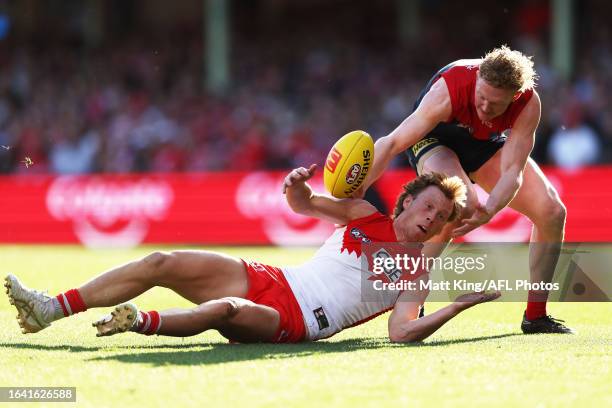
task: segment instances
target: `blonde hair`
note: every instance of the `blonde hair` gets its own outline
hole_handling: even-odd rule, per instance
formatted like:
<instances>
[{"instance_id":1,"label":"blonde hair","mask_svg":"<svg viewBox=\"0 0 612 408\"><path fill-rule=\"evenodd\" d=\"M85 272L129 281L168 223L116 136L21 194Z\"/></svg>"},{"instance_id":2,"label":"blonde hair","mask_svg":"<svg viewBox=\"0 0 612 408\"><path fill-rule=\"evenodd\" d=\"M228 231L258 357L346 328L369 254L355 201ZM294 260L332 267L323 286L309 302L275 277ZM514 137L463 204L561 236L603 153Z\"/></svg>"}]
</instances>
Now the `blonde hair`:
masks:
<instances>
[{"instance_id":1,"label":"blonde hair","mask_svg":"<svg viewBox=\"0 0 612 408\"><path fill-rule=\"evenodd\" d=\"M447 198L453 202L453 209L449 217L448 222L453 221L458 217L465 205L467 189L463 181L459 177L455 176L449 177L443 174L435 172L423 174L403 186L403 191L397 198L394 211L393 218L396 218L404 211L403 204L404 199L410 194L415 199L421 191L430 186L436 186Z\"/></svg>"},{"instance_id":2,"label":"blonde hair","mask_svg":"<svg viewBox=\"0 0 612 408\"><path fill-rule=\"evenodd\" d=\"M494 87L498 88L511 90L515 92L523 92L526 90L534 88L537 77L532 59L519 51L512 50L504 44L500 47L494 49L485 55L479 69L480 75L485 81Z\"/></svg>"}]
</instances>

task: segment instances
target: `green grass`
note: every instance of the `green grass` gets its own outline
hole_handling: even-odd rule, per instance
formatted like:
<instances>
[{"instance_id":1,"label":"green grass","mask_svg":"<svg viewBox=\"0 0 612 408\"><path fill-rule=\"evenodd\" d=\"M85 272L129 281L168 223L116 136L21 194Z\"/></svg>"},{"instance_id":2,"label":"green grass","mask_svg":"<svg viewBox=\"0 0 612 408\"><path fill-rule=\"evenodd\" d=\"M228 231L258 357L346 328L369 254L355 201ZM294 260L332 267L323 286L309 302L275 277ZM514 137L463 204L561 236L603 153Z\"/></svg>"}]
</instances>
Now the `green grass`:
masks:
<instances>
[{"instance_id":1,"label":"green grass","mask_svg":"<svg viewBox=\"0 0 612 408\"><path fill-rule=\"evenodd\" d=\"M214 332L185 339L141 336L131 333L102 339L96 338L90 323L107 310L94 310L54 323L52 327L34 335L22 335L14 318L15 312L4 296L0 301L0 386L77 386L77 406L106 407L249 406L308 406L450 406L498 405L509 406L612 406L611 383L612 306L608 303L553 304L548 308L580 333L574 336L545 335L525 336L520 334L519 325L524 305L519 303L492 303L469 310L420 345L393 345L386 340L386 315L321 342L293 345L230 345ZM28 285L55 293L74 287L103 270L143 255L153 249L90 251L75 247L0 246L1 272L14 272ZM298 263L313 254L313 249L223 248L226 252L278 265ZM188 302L165 290L156 289L135 300L143 309L188 306ZM431 303L427 309L428 313L443 305Z\"/></svg>"}]
</instances>

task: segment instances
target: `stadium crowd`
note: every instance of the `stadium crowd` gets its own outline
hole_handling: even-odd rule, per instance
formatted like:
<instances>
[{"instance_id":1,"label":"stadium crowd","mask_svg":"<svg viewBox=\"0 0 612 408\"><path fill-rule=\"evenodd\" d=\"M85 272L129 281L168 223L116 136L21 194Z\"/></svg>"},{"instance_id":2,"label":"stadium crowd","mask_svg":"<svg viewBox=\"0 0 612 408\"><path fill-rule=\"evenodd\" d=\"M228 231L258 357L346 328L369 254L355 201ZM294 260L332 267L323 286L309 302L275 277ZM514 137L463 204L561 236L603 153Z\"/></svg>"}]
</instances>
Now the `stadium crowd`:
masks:
<instances>
[{"instance_id":1,"label":"stadium crowd","mask_svg":"<svg viewBox=\"0 0 612 408\"><path fill-rule=\"evenodd\" d=\"M477 38L462 47L444 37L436 27L428 24L426 14L419 40L391 47L366 46L341 39L324 42L299 38L290 45L282 38L262 42L236 41L231 57L232 86L223 96L204 91L202 45L200 35L188 35L176 46L176 39L149 41L137 35L91 49L74 48L71 44L19 45L0 45L3 63L0 68L0 173L28 173L153 172L290 168L322 159L335 139L352 129L364 129L376 137L386 135L410 113L417 94L436 69L459 57L477 57L498 43L479 43ZM540 20L527 20L508 44L534 56L539 77L538 87L544 107L533 156L538 162L573 168L583 165L612 162L612 99L606 91L612 89L612 68L611 29L605 21L593 20L588 40L578 40L576 70L571 81L563 81L550 66ZM35 164L23 165L26 156ZM469 24L487 24L476 19Z\"/></svg>"}]
</instances>

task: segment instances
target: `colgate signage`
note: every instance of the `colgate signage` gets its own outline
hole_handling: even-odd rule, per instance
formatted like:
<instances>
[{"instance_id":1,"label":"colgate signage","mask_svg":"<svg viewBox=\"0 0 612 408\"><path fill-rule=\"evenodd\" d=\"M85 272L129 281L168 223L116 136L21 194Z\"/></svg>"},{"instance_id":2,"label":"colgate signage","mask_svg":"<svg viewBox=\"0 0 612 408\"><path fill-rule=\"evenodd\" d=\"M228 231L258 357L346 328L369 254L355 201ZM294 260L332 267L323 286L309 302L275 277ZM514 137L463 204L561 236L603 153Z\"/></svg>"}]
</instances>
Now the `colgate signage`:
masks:
<instances>
[{"instance_id":1,"label":"colgate signage","mask_svg":"<svg viewBox=\"0 0 612 408\"><path fill-rule=\"evenodd\" d=\"M70 221L78 240L88 247L133 246L143 242L149 230L150 222L163 220L174 198L172 187L166 181L147 179L118 181L94 177L58 177L49 187L46 197L47 208L52 217L59 221Z\"/></svg>"},{"instance_id":2,"label":"colgate signage","mask_svg":"<svg viewBox=\"0 0 612 408\"><path fill-rule=\"evenodd\" d=\"M0 176L0 243L81 243L88 246L131 246L143 243L169 244L266 245L320 245L335 228L331 223L293 214L280 190L285 172L220 172L213 173L59 177L47 176ZM612 190L604 188L612 176L612 167L599 167L568 173L553 169L546 170L546 174L559 191L568 210L566 240L576 242L612 242ZM531 221L513 210L505 209L486 225L475 230L463 239L469 241L528 241L531 230ZM378 190L388 208L392 208L402 184L414 178L412 171L390 171L385 173L377 183ZM310 183L316 191L324 191L321 177L315 177ZM481 203L485 200L484 192L478 190Z\"/></svg>"},{"instance_id":3,"label":"colgate signage","mask_svg":"<svg viewBox=\"0 0 612 408\"><path fill-rule=\"evenodd\" d=\"M289 206L281 190L283 175L276 175L272 173L258 172L246 176L241 181L236 190L236 205L241 215L249 219L260 221L264 232L271 243L282 246L303 245L315 245L320 244L332 233L334 228L332 224L328 222L294 213ZM309 181L315 191L325 191L321 178Z\"/></svg>"}]
</instances>

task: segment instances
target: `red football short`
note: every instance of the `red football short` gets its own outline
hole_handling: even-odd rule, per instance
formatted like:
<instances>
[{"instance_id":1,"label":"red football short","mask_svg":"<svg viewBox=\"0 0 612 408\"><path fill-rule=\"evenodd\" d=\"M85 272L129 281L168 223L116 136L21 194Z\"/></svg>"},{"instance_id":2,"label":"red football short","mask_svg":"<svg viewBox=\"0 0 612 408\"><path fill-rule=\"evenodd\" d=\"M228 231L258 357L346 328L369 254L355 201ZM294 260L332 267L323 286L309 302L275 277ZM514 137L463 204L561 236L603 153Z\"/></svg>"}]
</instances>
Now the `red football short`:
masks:
<instances>
[{"instance_id":1,"label":"red football short","mask_svg":"<svg viewBox=\"0 0 612 408\"><path fill-rule=\"evenodd\" d=\"M278 311L280 318L280 322L279 327L272 341L274 343L296 343L304 340L306 333L303 317L300 307L281 269L279 268L255 262L242 260L247 270L247 274L249 283L249 287L246 299L258 304L269 306Z\"/></svg>"}]
</instances>

